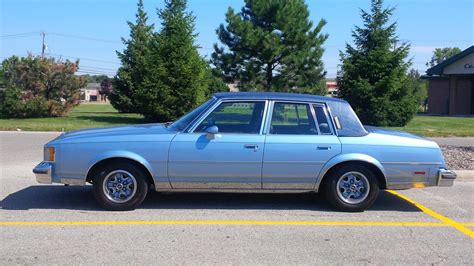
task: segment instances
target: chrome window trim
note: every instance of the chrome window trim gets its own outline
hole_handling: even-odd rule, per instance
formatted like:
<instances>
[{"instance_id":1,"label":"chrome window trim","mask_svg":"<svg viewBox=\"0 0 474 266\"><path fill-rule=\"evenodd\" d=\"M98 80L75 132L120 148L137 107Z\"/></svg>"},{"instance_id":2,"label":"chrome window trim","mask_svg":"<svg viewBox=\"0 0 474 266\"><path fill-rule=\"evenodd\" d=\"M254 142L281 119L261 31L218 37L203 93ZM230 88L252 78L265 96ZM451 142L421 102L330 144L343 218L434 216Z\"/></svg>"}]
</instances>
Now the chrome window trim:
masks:
<instances>
[{"instance_id":1,"label":"chrome window trim","mask_svg":"<svg viewBox=\"0 0 474 266\"><path fill-rule=\"evenodd\" d=\"M335 135L333 128L331 119L328 112L328 106L324 105L326 104L318 103L315 103L311 104L311 108L312 108L314 113L313 114L315 118L317 124L316 124L318 128L318 132L320 132L319 125L317 122L316 110L315 110L314 106L321 107L322 107L327 120L329 124L332 124L329 127L331 131L331 133L326 133L324 134L320 133L320 135L327 135L327 136L331 135Z\"/></svg>"},{"instance_id":2,"label":"chrome window trim","mask_svg":"<svg viewBox=\"0 0 474 266\"><path fill-rule=\"evenodd\" d=\"M267 114L265 124L264 122L264 127L263 134L265 134L266 135L271 133L269 133L270 125L273 115L273 109L275 101L274 100L270 100L272 101L269 101L269 106Z\"/></svg>"},{"instance_id":3,"label":"chrome window trim","mask_svg":"<svg viewBox=\"0 0 474 266\"><path fill-rule=\"evenodd\" d=\"M269 101L267 100L265 100L265 104L263 113L262 118L260 129L259 135L263 135L265 133L263 133L265 126L267 118L267 116L269 105Z\"/></svg>"},{"instance_id":4,"label":"chrome window trim","mask_svg":"<svg viewBox=\"0 0 474 266\"><path fill-rule=\"evenodd\" d=\"M315 124L315 126L318 132L318 135L322 135L320 131L319 124L317 120L317 115L316 117L315 111L313 105L314 104L309 104L311 115L313 116L313 120Z\"/></svg>"},{"instance_id":5,"label":"chrome window trim","mask_svg":"<svg viewBox=\"0 0 474 266\"><path fill-rule=\"evenodd\" d=\"M268 100L262 99L218 99L210 108L194 121L189 130L184 133L193 134L202 134L202 132L194 132L198 125L204 120L219 106L223 103L234 102L264 102L264 110L262 116L261 124L259 133L258 134L252 133L218 133L223 135L228 134L234 134L255 135L262 135L262 129L265 119L265 112L267 108L268 104Z\"/></svg>"},{"instance_id":6,"label":"chrome window trim","mask_svg":"<svg viewBox=\"0 0 474 266\"><path fill-rule=\"evenodd\" d=\"M329 122L331 125L332 130L335 136L338 136L339 135L334 123L334 118L331 112L330 106L326 104L324 104L326 108L327 113L330 119L329 119L330 121Z\"/></svg>"},{"instance_id":7,"label":"chrome window trim","mask_svg":"<svg viewBox=\"0 0 474 266\"><path fill-rule=\"evenodd\" d=\"M201 114L206 113L206 110L205 110L199 114L198 115L198 116L189 123L187 127L180 132L178 133L188 133L190 128L193 126L196 120L200 120L198 119L203 115ZM217 102L217 98L214 96L210 99L212 100L211 103L211 107L213 106L212 103L215 102L213 103Z\"/></svg>"},{"instance_id":8,"label":"chrome window trim","mask_svg":"<svg viewBox=\"0 0 474 266\"><path fill-rule=\"evenodd\" d=\"M264 134L273 135L297 136L337 136L337 131L334 130L334 127L331 114L330 115L329 106L324 102L302 101L280 100L271 100L270 102L269 111L266 122ZM299 104L305 104L310 105L310 108L313 109L313 104L323 106L325 109L327 113L328 122L330 125L330 129L331 127L332 134L320 134L319 126L316 123L316 127L318 131L318 135L314 135L288 134L271 134L270 131L271 121L273 118L273 112L274 104L278 102ZM315 113L312 113L313 117L317 123L317 119L316 118Z\"/></svg>"}]
</instances>

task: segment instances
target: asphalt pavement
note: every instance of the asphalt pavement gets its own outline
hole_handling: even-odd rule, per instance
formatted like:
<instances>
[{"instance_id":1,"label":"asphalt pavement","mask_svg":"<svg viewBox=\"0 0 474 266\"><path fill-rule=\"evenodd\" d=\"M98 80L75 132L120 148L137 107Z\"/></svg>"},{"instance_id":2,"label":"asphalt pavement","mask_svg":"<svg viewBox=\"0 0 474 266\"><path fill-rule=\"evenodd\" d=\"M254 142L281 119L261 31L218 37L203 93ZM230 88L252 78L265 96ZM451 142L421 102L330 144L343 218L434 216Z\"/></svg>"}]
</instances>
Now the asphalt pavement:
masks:
<instances>
[{"instance_id":1,"label":"asphalt pavement","mask_svg":"<svg viewBox=\"0 0 474 266\"><path fill-rule=\"evenodd\" d=\"M55 137L57 133L0 132L0 264L164 264L393 264L474 264L474 232L474 182L458 180L453 187L416 189L401 191L397 193L382 192L372 209L359 213L344 213L334 211L318 194L233 194L211 193L150 193L141 208L127 212L110 212L101 210L94 201L90 186L83 187L37 184L31 170L42 158L42 144Z\"/></svg>"}]
</instances>

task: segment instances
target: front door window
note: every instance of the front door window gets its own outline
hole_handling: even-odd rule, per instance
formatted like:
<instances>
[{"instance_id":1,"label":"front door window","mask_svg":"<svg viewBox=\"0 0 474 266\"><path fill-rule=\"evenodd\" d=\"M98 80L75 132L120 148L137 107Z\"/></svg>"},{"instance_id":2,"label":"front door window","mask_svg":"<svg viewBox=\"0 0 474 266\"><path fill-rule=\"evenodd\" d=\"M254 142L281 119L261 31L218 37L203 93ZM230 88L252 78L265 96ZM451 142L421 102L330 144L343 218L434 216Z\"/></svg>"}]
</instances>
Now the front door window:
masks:
<instances>
[{"instance_id":1,"label":"front door window","mask_svg":"<svg viewBox=\"0 0 474 266\"><path fill-rule=\"evenodd\" d=\"M265 103L266 102L223 102L206 117L196 128L194 132L200 133L205 131L208 127L217 126L220 133L234 133L255 134L259 134L262 121Z\"/></svg>"}]
</instances>

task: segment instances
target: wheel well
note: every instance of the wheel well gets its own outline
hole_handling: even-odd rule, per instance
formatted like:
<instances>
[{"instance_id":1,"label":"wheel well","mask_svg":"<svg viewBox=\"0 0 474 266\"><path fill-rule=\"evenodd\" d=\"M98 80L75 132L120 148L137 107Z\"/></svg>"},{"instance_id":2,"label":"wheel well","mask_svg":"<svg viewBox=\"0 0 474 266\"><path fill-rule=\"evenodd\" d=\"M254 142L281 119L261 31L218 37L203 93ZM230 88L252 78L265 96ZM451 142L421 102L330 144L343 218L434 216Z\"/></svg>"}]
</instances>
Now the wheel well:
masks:
<instances>
[{"instance_id":1,"label":"wheel well","mask_svg":"<svg viewBox=\"0 0 474 266\"><path fill-rule=\"evenodd\" d=\"M362 161L346 161L337 164L333 166L326 172L321 181L319 187L322 187L324 182L328 179L326 178L330 173L343 166L349 164L358 164L363 165L371 170L375 175L379 184L380 189L386 189L386 182L385 177L382 171L376 166L375 165L368 162Z\"/></svg>"},{"instance_id":2,"label":"wheel well","mask_svg":"<svg viewBox=\"0 0 474 266\"><path fill-rule=\"evenodd\" d=\"M135 165L141 169L145 174L150 185L154 185L154 181L152 175L148 169L141 163L132 159L116 157L114 158L108 158L95 163L90 169L87 174L86 181L92 183L93 181L93 177L102 166L113 163L117 164L124 163L130 163Z\"/></svg>"}]
</instances>

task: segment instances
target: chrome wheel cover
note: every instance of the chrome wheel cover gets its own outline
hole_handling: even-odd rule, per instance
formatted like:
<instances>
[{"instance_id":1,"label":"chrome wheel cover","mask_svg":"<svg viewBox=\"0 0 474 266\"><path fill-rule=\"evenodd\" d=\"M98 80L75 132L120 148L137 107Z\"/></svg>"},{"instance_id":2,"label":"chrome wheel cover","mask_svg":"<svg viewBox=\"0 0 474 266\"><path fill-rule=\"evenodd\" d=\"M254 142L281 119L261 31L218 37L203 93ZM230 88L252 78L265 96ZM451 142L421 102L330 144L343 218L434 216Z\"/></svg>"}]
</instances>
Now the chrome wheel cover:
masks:
<instances>
[{"instance_id":1,"label":"chrome wheel cover","mask_svg":"<svg viewBox=\"0 0 474 266\"><path fill-rule=\"evenodd\" d=\"M103 182L103 191L106 197L111 201L115 203L124 203L132 199L135 194L137 190L137 182L135 177L130 173L126 171L122 170L116 170L109 173L105 178Z\"/></svg>"},{"instance_id":2,"label":"chrome wheel cover","mask_svg":"<svg viewBox=\"0 0 474 266\"><path fill-rule=\"evenodd\" d=\"M355 171L351 171L346 173L339 178L336 187L338 197L343 201L349 204L357 204L362 202L368 197L370 190L370 184L367 178L364 174Z\"/></svg>"}]
</instances>

